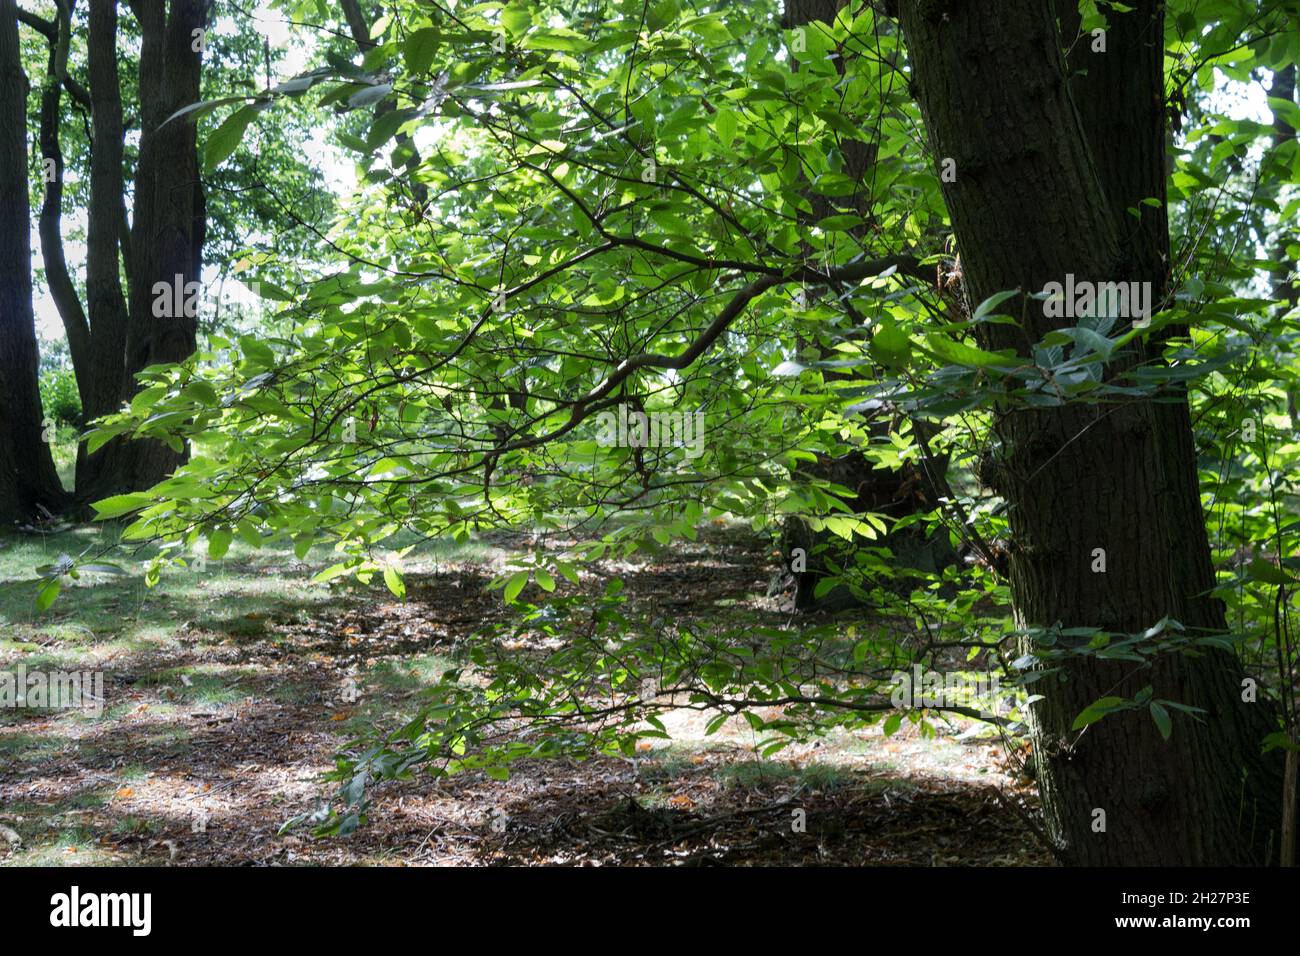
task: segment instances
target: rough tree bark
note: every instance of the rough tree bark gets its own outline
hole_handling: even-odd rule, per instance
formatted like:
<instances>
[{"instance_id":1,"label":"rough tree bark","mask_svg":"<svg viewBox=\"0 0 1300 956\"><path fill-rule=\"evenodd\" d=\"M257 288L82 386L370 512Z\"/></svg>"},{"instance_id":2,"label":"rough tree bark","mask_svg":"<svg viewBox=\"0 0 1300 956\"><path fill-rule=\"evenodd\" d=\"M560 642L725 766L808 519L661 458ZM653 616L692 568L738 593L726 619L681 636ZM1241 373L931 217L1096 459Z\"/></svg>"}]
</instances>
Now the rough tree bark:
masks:
<instances>
[{"instance_id":1,"label":"rough tree bark","mask_svg":"<svg viewBox=\"0 0 1300 956\"><path fill-rule=\"evenodd\" d=\"M43 439L42 412L38 384L38 355L32 299L30 218L26 110L28 82L21 65L16 2L0 0L0 396L0 522L6 524L41 517L41 509L54 514L62 509L65 499L48 444Z\"/></svg>"},{"instance_id":2,"label":"rough tree bark","mask_svg":"<svg viewBox=\"0 0 1300 956\"><path fill-rule=\"evenodd\" d=\"M898 5L920 105L936 157L956 160L957 178L943 187L972 303L1001 290L1037 291L1071 273L1093 281L1151 281L1157 302L1167 286L1168 229L1163 211L1144 207L1140 222L1125 216L1141 197L1164 198L1163 5L1156 0L1137 0L1130 15L1113 14L1105 52L1089 63L1087 76L1068 71L1051 0L1001 0L996 4L951 0L904 0ZM1277 840L1281 762L1260 755L1260 741L1278 726L1267 704L1242 702L1240 661L1229 652L1205 650L1198 656L1161 654L1148 669L1082 657L1033 687L1046 698L1032 707L1035 759L1049 830L1070 862L1101 865L1239 864L1265 862ZM1162 399L1105 407L1078 405L1001 413L995 426L1003 441L996 488L1009 503L1011 588L1020 625L1094 626L1117 632L1139 632L1167 616L1209 633L1227 631L1221 604L1206 595L1214 580L1197 483L1194 437L1184 395L1170 391ZM1179 718L1167 743L1146 710L1125 711L1075 733L1070 724L1087 705L1104 695L1132 696L1148 684L1158 696L1205 708L1201 721ZM1030 342L1070 320L1048 320L1037 300L1022 299ZM987 325L984 345L1026 352L1026 338L1017 328ZM1106 573L1092 573L1093 552L1106 550ZM1095 810L1105 810L1106 829L1097 833Z\"/></svg>"},{"instance_id":3,"label":"rough tree bark","mask_svg":"<svg viewBox=\"0 0 1300 956\"><path fill-rule=\"evenodd\" d=\"M117 6L116 2L92 3L89 10L88 63L92 116L92 146L88 218L86 290L89 321L89 355L76 368L83 395L83 409L87 421L117 410L127 386L125 371L125 341L128 322L127 303L122 287L119 223L125 218L123 157L124 127L117 58ZM117 470L120 448L114 445L90 460L82 443L78 451L76 488L83 503L109 493L101 487L101 478Z\"/></svg>"},{"instance_id":4,"label":"rough tree bark","mask_svg":"<svg viewBox=\"0 0 1300 956\"><path fill-rule=\"evenodd\" d=\"M99 356L96 302L103 321L104 356L95 373L96 411L110 410L136 392L134 376L149 365L186 360L196 348L197 316L169 307L154 315L158 283L166 284L168 300L187 298L186 287L200 279L205 220L205 202L198 166L195 124L188 118L165 122L175 111L199 100L202 38L211 4L204 0L132 0L130 5L140 26L139 85L141 128L139 154L135 170L127 297L121 301L117 229L121 219L121 189L113 190L114 175L120 187L121 109L115 66L108 61L116 24L116 3L92 3L92 19L98 10L102 31L97 45L93 27L91 57L99 66L92 80L92 95L107 113L103 126L95 125L96 147L118 157L117 163L107 158L99 169L103 181L98 200L100 230L94 234L103 255L92 266L102 270L90 294L92 331ZM146 487L168 476L187 456L159 441L114 441L78 463L78 496L84 501Z\"/></svg>"}]
</instances>

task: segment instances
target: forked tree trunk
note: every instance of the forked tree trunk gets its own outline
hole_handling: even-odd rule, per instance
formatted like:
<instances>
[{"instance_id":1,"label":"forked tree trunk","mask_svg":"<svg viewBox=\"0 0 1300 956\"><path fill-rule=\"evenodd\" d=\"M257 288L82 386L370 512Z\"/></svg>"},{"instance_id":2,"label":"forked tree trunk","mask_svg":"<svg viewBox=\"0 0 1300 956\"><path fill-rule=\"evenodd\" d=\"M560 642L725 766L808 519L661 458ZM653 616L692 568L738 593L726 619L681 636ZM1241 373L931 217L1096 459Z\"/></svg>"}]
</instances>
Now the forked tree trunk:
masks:
<instances>
[{"instance_id":1,"label":"forked tree trunk","mask_svg":"<svg viewBox=\"0 0 1300 956\"><path fill-rule=\"evenodd\" d=\"M901 0L898 6L913 71L913 83L936 158L956 160L956 180L942 185L960 250L968 297L975 303L1001 290L1037 291L1069 274L1091 281L1152 281L1156 302L1167 286L1167 226L1164 211L1137 205L1142 197L1164 198L1163 15L1158 0L1138 0L1132 14L1112 13L1106 53L1096 55L1085 76L1068 77L1051 0ZM1244 864L1276 859L1281 760L1260 756L1260 741L1278 725L1268 704L1242 701L1242 666L1231 652L1205 649L1197 656L1161 654L1149 668L1083 657L1032 688L1046 697L1031 708L1036 766L1050 832L1070 862L1098 865ZM1011 585L1019 625L1093 626L1116 632L1140 632L1166 616L1213 634L1227 630L1222 605L1204 594L1214 582L1197 481L1194 440L1185 396L1170 392L1171 401L1013 411L999 416L996 426L1004 441L997 488L1009 503ZM1206 709L1199 722L1178 714L1167 742L1145 708L1112 715L1080 732L1070 730L1076 715L1101 696L1132 697L1149 684L1157 696ZM1024 307L1030 342L1073 320L1044 318L1040 302L1025 299L1002 308ZM986 325L984 345L1026 353L1026 336L1013 326ZM1105 549L1106 571L1093 572L1095 549ZM1142 209L1142 220L1130 226L1129 206Z\"/></svg>"},{"instance_id":2,"label":"forked tree trunk","mask_svg":"<svg viewBox=\"0 0 1300 956\"><path fill-rule=\"evenodd\" d=\"M155 315L156 285L165 282L169 301L185 301L188 284L199 281L206 211L196 152L196 129L191 117L165 122L176 111L199 100L202 45L196 32L205 28L210 3L203 0L132 0L130 5L140 25L139 87L141 126L140 148L135 172L130 257L131 264L121 377L117 379L115 403L130 399L137 388L133 376L151 365L183 361L196 350L197 316L170 306ZM156 440L113 441L80 463L78 492L83 501L147 487L169 475L187 456ZM116 333L115 311L121 306L109 289L105 274L103 310ZM116 374L106 364L102 371L106 393ZM112 4L105 0L100 11L107 25ZM105 87L113 86L106 62L101 73ZM107 187L102 198L106 205L112 201ZM107 250L110 241L105 231L102 242ZM104 130L105 139L112 139L112 129ZM119 339L110 345L123 349Z\"/></svg>"}]
</instances>

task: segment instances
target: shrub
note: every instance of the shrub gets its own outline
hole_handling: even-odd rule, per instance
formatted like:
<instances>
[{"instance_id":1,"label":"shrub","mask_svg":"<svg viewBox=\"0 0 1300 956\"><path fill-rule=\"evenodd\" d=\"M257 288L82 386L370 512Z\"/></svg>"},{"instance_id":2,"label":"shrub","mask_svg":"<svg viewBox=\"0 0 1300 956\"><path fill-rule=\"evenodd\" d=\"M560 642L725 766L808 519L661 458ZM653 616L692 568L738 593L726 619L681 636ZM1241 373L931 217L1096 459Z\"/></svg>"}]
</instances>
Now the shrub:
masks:
<instances>
[{"instance_id":1,"label":"shrub","mask_svg":"<svg viewBox=\"0 0 1300 956\"><path fill-rule=\"evenodd\" d=\"M64 368L47 370L41 374L39 386L44 413L57 423L81 428L82 408L74 374L71 370Z\"/></svg>"}]
</instances>

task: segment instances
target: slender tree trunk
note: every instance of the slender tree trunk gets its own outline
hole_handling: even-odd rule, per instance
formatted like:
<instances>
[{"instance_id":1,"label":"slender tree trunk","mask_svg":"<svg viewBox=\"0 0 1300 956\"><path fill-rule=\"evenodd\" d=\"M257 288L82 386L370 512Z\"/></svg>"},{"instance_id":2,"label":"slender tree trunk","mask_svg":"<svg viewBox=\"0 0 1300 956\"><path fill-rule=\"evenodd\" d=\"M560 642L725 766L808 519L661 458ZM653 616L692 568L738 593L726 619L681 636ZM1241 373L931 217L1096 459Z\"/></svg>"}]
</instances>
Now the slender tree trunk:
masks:
<instances>
[{"instance_id":1,"label":"slender tree trunk","mask_svg":"<svg viewBox=\"0 0 1300 956\"><path fill-rule=\"evenodd\" d=\"M1280 219L1274 239L1272 254L1272 296L1281 301L1283 313L1293 311L1300 303L1300 279L1297 275L1297 258L1288 251L1298 242L1291 222ZM1268 93L1270 97L1292 103L1296 101L1297 69L1296 64L1290 64L1275 72ZM1291 126L1282 110L1273 110L1273 129L1271 159L1278 154L1282 146L1295 140L1297 130ZM1288 411L1293 429L1300 430L1300 394L1293 390L1288 393ZM1289 178L1286 171L1281 173L1280 182L1286 182Z\"/></svg>"},{"instance_id":2,"label":"slender tree trunk","mask_svg":"<svg viewBox=\"0 0 1300 956\"><path fill-rule=\"evenodd\" d=\"M419 152L409 134L400 131L395 138L397 146L393 156L401 161L408 174L407 181L416 207L422 216L428 203L428 189L416 176L422 161ZM363 55L376 47L376 41L370 37L371 26L361 6L360 0L339 0L350 32L358 49ZM376 106L375 119L396 109L395 102L386 98Z\"/></svg>"},{"instance_id":3,"label":"slender tree trunk","mask_svg":"<svg viewBox=\"0 0 1300 956\"><path fill-rule=\"evenodd\" d=\"M811 478L843 485L853 493L845 500L855 513L875 512L892 520L934 510L938 497L927 476L910 465L894 471L876 466L861 450L837 457L818 454L816 461L803 464L800 470ZM839 610L860 604L845 585L819 597L815 593L820 580L831 573L827 559L842 567L853 568L855 546L831 533L815 531L798 515L785 518L781 539L782 557L794 580L793 606L797 610ZM810 209L799 217L806 227L849 208L865 221L845 234L865 251L872 238L875 220L870 185L878 147L870 141L844 137L838 142L844 173L858 185L853 194L832 199L809 189L805 192ZM957 559L945 531L928 537L922 528L914 527L889 533L873 544L890 548L899 563L927 571L940 570ZM848 0L785 0L782 24L784 30L828 30ZM892 409L884 406L869 414L872 439L886 440L891 429L902 423L891 415ZM848 46L837 51L836 68L843 75L846 61L861 54ZM807 48L808 35L791 53L791 69L799 72L800 47ZM851 373L826 371L826 379L851 379ZM823 361L837 357L831 348L818 349ZM798 343L801 351L810 344L801 338ZM933 463L946 471L946 461ZM805 254L811 258L812 250L805 247Z\"/></svg>"},{"instance_id":4,"label":"slender tree trunk","mask_svg":"<svg viewBox=\"0 0 1300 956\"><path fill-rule=\"evenodd\" d=\"M66 263L62 232L62 201L64 186L64 162L60 142L61 106L69 47L72 3L67 0L60 5L59 14L50 25L48 66L45 87L42 93L39 126L39 138L43 170L53 164L45 176L44 198L39 219L39 233L47 285L64 327L74 372L83 408L87 406L91 347L87 318Z\"/></svg>"},{"instance_id":5,"label":"slender tree trunk","mask_svg":"<svg viewBox=\"0 0 1300 956\"><path fill-rule=\"evenodd\" d=\"M899 8L912 66L914 86L936 157L956 160L956 181L943 185L972 303L1001 290L1037 291L1069 274L1091 281L1153 281L1156 301L1167 284L1167 227L1162 210L1130 226L1124 217L1137 198L1164 198L1163 7L1154 0L1138 0L1132 14L1113 13L1107 53L1082 76L1069 77L1050 0L1002 0L994 5L945 0L903 0ZM1242 702L1242 668L1234 654L1206 648L1197 655L1163 653L1145 667L1081 657L1032 687L1045 697L1031 708L1036 763L1049 830L1071 862L1105 865L1238 864L1263 862L1277 840L1280 761L1260 756L1260 742L1278 726L1268 704ZM1136 633L1167 617L1214 634L1227 630L1221 604L1205 594L1214 581L1195 472L1195 447L1185 397L1172 392L1169 404L1143 401L1107 406L1077 405L1002 413L994 425L1003 442L996 485L1009 504L1011 588L1021 626L1085 626ZM1204 708L1199 722L1179 715L1167 742L1146 709L1124 711L1076 732L1070 726L1085 706L1106 695L1132 697L1149 685L1158 697ZM1041 302L1022 298L1029 342L1072 321L1044 317ZM1026 337L1014 326L986 326L986 346L1026 351ZM1105 550L1105 572L1094 572L1097 549Z\"/></svg>"},{"instance_id":6,"label":"slender tree trunk","mask_svg":"<svg viewBox=\"0 0 1300 956\"><path fill-rule=\"evenodd\" d=\"M1273 250L1273 297L1282 301L1281 311L1288 313L1300 305L1300 286L1296 274L1296 258L1290 252L1297 239L1290 222L1284 220L1279 222ZM1279 862L1283 866L1294 866L1297 847L1297 777L1300 770L1300 754L1289 750L1286 755L1282 807L1283 819ZM1290 64L1275 72L1268 96L1291 103L1296 101L1297 66ZM1289 122L1281 108L1273 111L1273 126L1272 149L1277 151L1295 139L1297 131ZM1297 392L1288 392L1288 410L1293 429L1300 428L1300 410L1297 405ZM1296 740L1294 724L1297 714L1288 715L1288 728L1292 741Z\"/></svg>"},{"instance_id":7,"label":"slender tree trunk","mask_svg":"<svg viewBox=\"0 0 1300 956\"><path fill-rule=\"evenodd\" d=\"M1274 281L1273 296L1285 301L1289 310L1300 304L1300 285L1295 278L1296 262L1287 249L1297 241L1290 223L1280 221L1273 251ZM1291 64L1275 72L1268 93L1270 97L1293 103L1296 99L1297 77L1297 68L1295 64ZM1275 151L1296 138L1296 129L1292 127L1280 109L1273 112L1273 129L1272 146Z\"/></svg>"},{"instance_id":8,"label":"slender tree trunk","mask_svg":"<svg viewBox=\"0 0 1300 956\"><path fill-rule=\"evenodd\" d=\"M0 396L0 522L7 524L40 516L42 507L52 513L62 509L65 499L47 442L43 441L43 419L38 384L38 353L33 312L26 109L28 85L21 63L15 0L0 0Z\"/></svg>"}]
</instances>

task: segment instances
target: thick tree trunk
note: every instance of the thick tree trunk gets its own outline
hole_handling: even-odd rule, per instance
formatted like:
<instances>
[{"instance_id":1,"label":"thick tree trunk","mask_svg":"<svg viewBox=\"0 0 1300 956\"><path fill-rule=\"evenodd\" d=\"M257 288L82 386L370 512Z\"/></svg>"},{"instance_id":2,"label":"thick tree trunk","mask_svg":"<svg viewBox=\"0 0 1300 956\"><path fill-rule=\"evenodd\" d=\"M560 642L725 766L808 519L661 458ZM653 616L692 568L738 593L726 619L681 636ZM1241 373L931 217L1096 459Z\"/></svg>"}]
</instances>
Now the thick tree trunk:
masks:
<instances>
[{"instance_id":1,"label":"thick tree trunk","mask_svg":"<svg viewBox=\"0 0 1300 956\"><path fill-rule=\"evenodd\" d=\"M48 444L42 440L43 420L38 384L38 354L33 313L26 110L28 83L21 64L16 3L12 0L0 0L0 396L0 522L7 524L40 516L40 509L59 512L65 500Z\"/></svg>"},{"instance_id":2,"label":"thick tree trunk","mask_svg":"<svg viewBox=\"0 0 1300 956\"><path fill-rule=\"evenodd\" d=\"M77 375L82 384L84 413L88 421L117 410L130 387L124 364L128 321L127 301L122 286L120 222L125 218L123 157L124 129L117 56L118 11L116 2L91 3L89 13L88 61L93 127L87 247L87 299L90 322L90 356ZM123 444L115 442L88 458L84 442L78 450L76 492L84 503L118 491L133 490L111 481L123 468Z\"/></svg>"},{"instance_id":3,"label":"thick tree trunk","mask_svg":"<svg viewBox=\"0 0 1300 956\"><path fill-rule=\"evenodd\" d=\"M1166 286L1167 229L1162 211L1129 226L1125 211L1146 196L1164 198L1163 21L1157 0L1141 0L1127 17L1113 11L1107 51L1084 75L1068 80L1051 0L1003 0L995 5L946 0L904 0L899 6L918 98L936 157L956 160L956 180L943 186L972 303L1001 290L1037 291L1071 273L1087 281L1152 281L1156 302ZM1242 702L1242 668L1233 654L1208 648L1195 657L1175 652L1157 656L1149 668L1081 656L1032 688L1046 697L1031 708L1036 762L1048 825L1068 861L1088 864L1239 864L1263 862L1277 839L1280 761L1260 757L1260 740L1278 726L1267 704ZM1213 634L1226 631L1222 606L1204 594L1214 581L1197 486L1194 440L1184 396L1171 394L1172 402L1012 411L994 423L1004 442L996 487L1010 504L1012 593L1021 626L1090 626L1123 633L1140 632L1166 616ZM1150 685L1155 696L1205 708L1200 722L1179 715L1166 742L1145 708L1112 715L1078 733L1070 725L1086 706L1104 695L1131 697ZM1071 320L1048 320L1036 300L1023 300L1030 342ZM1012 326L986 326L986 346L1026 351L1025 335ZM1106 551L1105 573L1094 573L1095 548Z\"/></svg>"}]
</instances>

